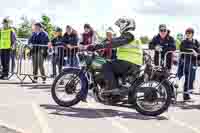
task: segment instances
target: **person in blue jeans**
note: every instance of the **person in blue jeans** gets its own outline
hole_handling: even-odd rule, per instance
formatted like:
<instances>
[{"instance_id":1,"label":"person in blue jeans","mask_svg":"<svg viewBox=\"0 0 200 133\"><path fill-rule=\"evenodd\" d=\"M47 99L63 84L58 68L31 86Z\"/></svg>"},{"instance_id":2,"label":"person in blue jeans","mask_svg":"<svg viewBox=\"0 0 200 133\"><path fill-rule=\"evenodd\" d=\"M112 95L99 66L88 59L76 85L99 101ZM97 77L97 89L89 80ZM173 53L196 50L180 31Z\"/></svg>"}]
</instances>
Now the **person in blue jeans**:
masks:
<instances>
[{"instance_id":1,"label":"person in blue jeans","mask_svg":"<svg viewBox=\"0 0 200 133\"><path fill-rule=\"evenodd\" d=\"M67 54L67 64L71 67L78 67L78 60L76 56L76 54L78 51L78 37L77 33L71 26L67 25L66 28L66 32L63 37L62 41L64 44L66 48Z\"/></svg>"},{"instance_id":2,"label":"person in blue jeans","mask_svg":"<svg viewBox=\"0 0 200 133\"><path fill-rule=\"evenodd\" d=\"M57 68L58 66L58 70L60 74L62 72L62 68L64 64L64 53L65 51L62 46L63 46L62 39L63 39L62 36L62 29L59 27L57 27L54 32L54 37L51 41L51 42L48 43L49 50L52 50L53 51L52 58L52 64L53 74L50 76L54 78L55 76L56 78L57 72Z\"/></svg>"},{"instance_id":3,"label":"person in blue jeans","mask_svg":"<svg viewBox=\"0 0 200 133\"><path fill-rule=\"evenodd\" d=\"M197 58L197 53L199 53L200 51L200 46L197 40L193 39L194 33L194 29L190 28L189 28L185 30L186 38L186 39L182 41L181 45L180 46L180 52L193 53L192 55L190 54L182 54L179 61L179 65L177 75L180 80L182 76L185 75L184 92L183 98L185 102L191 99L189 93L193 88L193 83L195 79L196 74Z\"/></svg>"}]
</instances>

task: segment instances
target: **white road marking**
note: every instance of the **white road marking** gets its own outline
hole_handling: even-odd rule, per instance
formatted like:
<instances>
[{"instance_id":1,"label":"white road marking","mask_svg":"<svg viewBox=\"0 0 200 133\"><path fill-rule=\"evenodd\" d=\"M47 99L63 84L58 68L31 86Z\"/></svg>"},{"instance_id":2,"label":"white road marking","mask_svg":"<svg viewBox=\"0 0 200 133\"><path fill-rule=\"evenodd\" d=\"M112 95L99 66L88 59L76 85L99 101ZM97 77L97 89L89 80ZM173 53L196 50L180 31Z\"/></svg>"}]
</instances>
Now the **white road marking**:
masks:
<instances>
[{"instance_id":1,"label":"white road marking","mask_svg":"<svg viewBox=\"0 0 200 133\"><path fill-rule=\"evenodd\" d=\"M30 103L17 103L13 104L0 104L0 108L3 107L13 107L23 105L30 105Z\"/></svg>"},{"instance_id":2,"label":"white road marking","mask_svg":"<svg viewBox=\"0 0 200 133\"><path fill-rule=\"evenodd\" d=\"M178 125L189 129L196 133L200 133L200 129L192 126L189 124L174 118L175 117L170 117L170 119L173 123Z\"/></svg>"},{"instance_id":3,"label":"white road marking","mask_svg":"<svg viewBox=\"0 0 200 133\"><path fill-rule=\"evenodd\" d=\"M16 126L6 123L4 123L4 122L0 120L0 126L5 126L6 128L10 128L8 129L14 130L21 133L30 133L32 132L28 132L23 129L19 128L16 127Z\"/></svg>"},{"instance_id":4,"label":"white road marking","mask_svg":"<svg viewBox=\"0 0 200 133\"><path fill-rule=\"evenodd\" d=\"M42 132L43 133L52 133L51 129L50 129L46 120L44 117L44 115L42 111L41 111L39 106L35 103L33 101L32 105L33 111L39 122Z\"/></svg>"},{"instance_id":5,"label":"white road marking","mask_svg":"<svg viewBox=\"0 0 200 133\"><path fill-rule=\"evenodd\" d=\"M113 126L120 129L123 133L132 133L132 131L130 131L126 126L122 126L124 125L120 123L120 122L108 117L109 116L105 115L107 114L99 111L96 112L105 118L105 119L111 122L112 126Z\"/></svg>"},{"instance_id":6,"label":"white road marking","mask_svg":"<svg viewBox=\"0 0 200 133\"><path fill-rule=\"evenodd\" d=\"M133 131L131 131L127 128L129 127L123 126L123 124L122 124L118 121L114 120L116 119L111 118L105 113L100 111L96 111L98 114L104 117L104 119L110 121L113 127L120 129L123 133L133 133ZM96 103L98 102L94 102L96 101L93 99L91 99L91 103L89 103L85 104L89 107L91 106L96 108L101 105ZM117 118L116 116L115 118Z\"/></svg>"}]
</instances>

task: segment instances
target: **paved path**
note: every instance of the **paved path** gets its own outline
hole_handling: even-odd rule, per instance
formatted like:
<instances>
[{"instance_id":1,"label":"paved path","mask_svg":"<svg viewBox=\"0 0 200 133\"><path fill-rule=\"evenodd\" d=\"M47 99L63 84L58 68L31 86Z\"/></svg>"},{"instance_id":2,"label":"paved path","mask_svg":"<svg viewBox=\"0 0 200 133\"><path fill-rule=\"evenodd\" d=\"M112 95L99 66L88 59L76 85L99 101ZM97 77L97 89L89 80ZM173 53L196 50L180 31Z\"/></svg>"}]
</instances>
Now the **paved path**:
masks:
<instances>
[{"instance_id":1,"label":"paved path","mask_svg":"<svg viewBox=\"0 0 200 133\"><path fill-rule=\"evenodd\" d=\"M27 84L21 85L17 83L15 78L10 81L0 81L0 87L1 91L0 96L0 126L3 125L8 127L8 128L17 130L21 133L90 133L103 133L101 132L110 133L138 133L145 133L149 132L154 133L200 133L200 97L194 96L196 102L189 104L185 105L181 104L174 105L170 107L169 111L158 117L146 117L139 114L133 109L128 108L116 107L108 106L97 103L91 98L88 99L90 103L81 103L71 108L66 108L60 107L54 103L51 97L50 92L50 86L52 81L48 81L48 84L44 85L39 83L39 85ZM0 129L0 133L5 133L1 131L5 129L0 128Z\"/></svg>"}]
</instances>

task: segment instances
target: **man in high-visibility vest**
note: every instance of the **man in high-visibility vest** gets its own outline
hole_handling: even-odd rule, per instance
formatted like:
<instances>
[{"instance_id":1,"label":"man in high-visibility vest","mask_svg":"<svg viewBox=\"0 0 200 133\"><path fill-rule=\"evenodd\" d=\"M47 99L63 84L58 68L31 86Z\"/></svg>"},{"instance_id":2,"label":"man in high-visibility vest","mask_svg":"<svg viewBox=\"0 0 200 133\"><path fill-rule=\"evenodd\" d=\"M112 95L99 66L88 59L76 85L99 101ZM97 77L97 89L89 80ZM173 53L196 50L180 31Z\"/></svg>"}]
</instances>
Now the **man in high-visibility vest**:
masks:
<instances>
[{"instance_id":1,"label":"man in high-visibility vest","mask_svg":"<svg viewBox=\"0 0 200 133\"><path fill-rule=\"evenodd\" d=\"M3 20L2 25L3 23L3 27L0 31L0 56L1 60L2 70L1 74L0 79L7 80L8 80L9 70L10 59L12 50L13 49L16 47L16 36L14 30L10 27L11 21L8 17L4 19Z\"/></svg>"}]
</instances>

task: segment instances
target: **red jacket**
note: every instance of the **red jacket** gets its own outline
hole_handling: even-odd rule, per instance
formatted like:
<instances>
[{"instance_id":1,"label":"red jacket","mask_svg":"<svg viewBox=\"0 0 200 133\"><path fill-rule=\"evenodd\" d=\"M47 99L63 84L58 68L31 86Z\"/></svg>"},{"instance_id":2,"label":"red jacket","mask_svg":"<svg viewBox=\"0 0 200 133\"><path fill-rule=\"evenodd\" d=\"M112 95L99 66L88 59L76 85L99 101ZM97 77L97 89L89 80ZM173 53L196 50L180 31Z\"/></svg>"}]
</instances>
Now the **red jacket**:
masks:
<instances>
[{"instance_id":1,"label":"red jacket","mask_svg":"<svg viewBox=\"0 0 200 133\"><path fill-rule=\"evenodd\" d=\"M104 50L101 50L102 55L107 58L110 59L111 59L112 55L112 42L108 40L107 39L103 42L105 42L109 41L109 46L108 47L103 49Z\"/></svg>"},{"instance_id":2,"label":"red jacket","mask_svg":"<svg viewBox=\"0 0 200 133\"><path fill-rule=\"evenodd\" d=\"M83 40L82 40L81 44L85 45L89 45L93 43L92 40L93 42L93 32L88 32L90 33L83 33L82 36Z\"/></svg>"}]
</instances>

